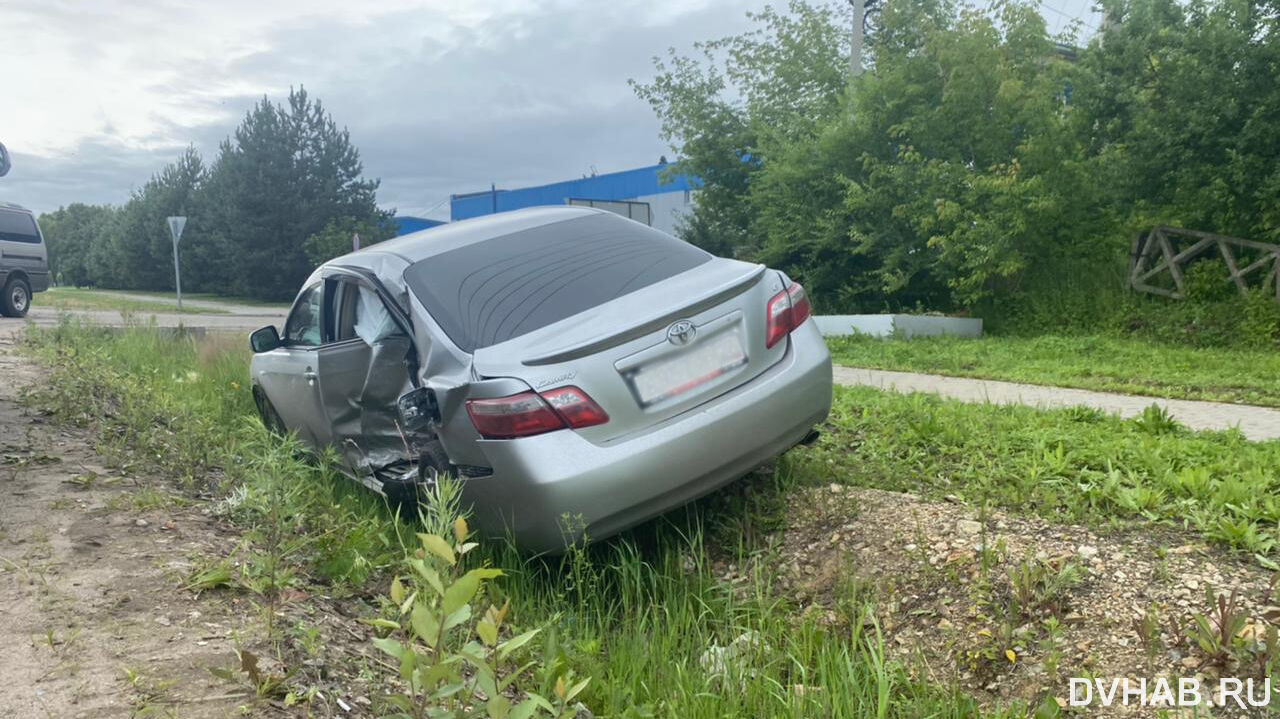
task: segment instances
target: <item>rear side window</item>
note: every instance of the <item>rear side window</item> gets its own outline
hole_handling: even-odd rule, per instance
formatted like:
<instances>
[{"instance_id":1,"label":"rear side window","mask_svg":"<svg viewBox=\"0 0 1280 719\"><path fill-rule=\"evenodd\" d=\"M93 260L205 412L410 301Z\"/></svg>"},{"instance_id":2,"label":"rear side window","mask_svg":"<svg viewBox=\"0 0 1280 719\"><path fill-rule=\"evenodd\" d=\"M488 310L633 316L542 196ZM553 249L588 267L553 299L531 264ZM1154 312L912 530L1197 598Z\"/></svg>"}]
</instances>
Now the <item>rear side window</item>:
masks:
<instances>
[{"instance_id":1,"label":"rear side window","mask_svg":"<svg viewBox=\"0 0 1280 719\"><path fill-rule=\"evenodd\" d=\"M457 346L468 352L499 343L546 326L688 270L710 260L712 256L697 247L609 212L547 225L461 247L417 262L406 270L405 279L409 287Z\"/></svg>"},{"instance_id":2,"label":"rear side window","mask_svg":"<svg viewBox=\"0 0 1280 719\"><path fill-rule=\"evenodd\" d=\"M41 240L33 217L28 213L0 210L0 241L8 241L38 244Z\"/></svg>"}]
</instances>

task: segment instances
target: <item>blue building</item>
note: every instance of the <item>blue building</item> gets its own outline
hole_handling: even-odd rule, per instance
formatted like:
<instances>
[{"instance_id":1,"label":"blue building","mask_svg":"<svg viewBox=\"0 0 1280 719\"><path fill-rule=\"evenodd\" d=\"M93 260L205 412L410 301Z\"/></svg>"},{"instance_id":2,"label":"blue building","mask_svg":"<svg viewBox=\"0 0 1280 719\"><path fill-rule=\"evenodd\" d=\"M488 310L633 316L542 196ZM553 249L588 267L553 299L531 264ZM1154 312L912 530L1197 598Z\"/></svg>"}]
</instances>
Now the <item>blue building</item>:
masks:
<instances>
[{"instance_id":1,"label":"blue building","mask_svg":"<svg viewBox=\"0 0 1280 719\"><path fill-rule=\"evenodd\" d=\"M443 221L413 216L401 215L396 215L392 220L396 225L396 236L404 235L433 227L444 223Z\"/></svg>"},{"instance_id":2,"label":"blue building","mask_svg":"<svg viewBox=\"0 0 1280 719\"><path fill-rule=\"evenodd\" d=\"M692 193L697 187L696 179L671 173L666 162L650 166L536 186L514 189L494 189L451 196L451 219L455 221L483 215L535 206L569 204L591 206L616 212L674 235L678 219L691 209Z\"/></svg>"}]
</instances>

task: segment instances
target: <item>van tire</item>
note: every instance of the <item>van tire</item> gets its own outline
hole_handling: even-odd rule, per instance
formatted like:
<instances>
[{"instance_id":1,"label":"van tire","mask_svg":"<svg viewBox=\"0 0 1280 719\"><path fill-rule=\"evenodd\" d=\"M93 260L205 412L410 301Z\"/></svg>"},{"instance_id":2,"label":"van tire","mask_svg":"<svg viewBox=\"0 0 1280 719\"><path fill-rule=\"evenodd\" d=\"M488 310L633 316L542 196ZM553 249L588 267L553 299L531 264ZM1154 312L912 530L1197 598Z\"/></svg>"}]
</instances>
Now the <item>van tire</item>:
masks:
<instances>
[{"instance_id":1,"label":"van tire","mask_svg":"<svg viewBox=\"0 0 1280 719\"><path fill-rule=\"evenodd\" d=\"M5 285L2 296L0 296L0 313L7 317L20 318L26 315L31 303L31 290L30 285L24 277L11 277Z\"/></svg>"}]
</instances>

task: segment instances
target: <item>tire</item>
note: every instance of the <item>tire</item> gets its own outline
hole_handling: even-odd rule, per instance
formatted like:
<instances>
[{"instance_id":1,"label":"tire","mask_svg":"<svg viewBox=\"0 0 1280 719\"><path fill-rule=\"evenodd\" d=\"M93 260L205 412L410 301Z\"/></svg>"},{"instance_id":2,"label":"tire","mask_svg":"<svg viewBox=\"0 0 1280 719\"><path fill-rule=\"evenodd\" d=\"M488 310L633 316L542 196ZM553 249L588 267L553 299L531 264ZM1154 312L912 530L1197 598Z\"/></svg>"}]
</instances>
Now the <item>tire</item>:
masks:
<instances>
[{"instance_id":1,"label":"tire","mask_svg":"<svg viewBox=\"0 0 1280 719\"><path fill-rule=\"evenodd\" d=\"M278 413L270 402L261 391L256 390L252 393L258 410L260 419L265 428L271 433L280 437L287 435L288 431Z\"/></svg>"},{"instance_id":2,"label":"tire","mask_svg":"<svg viewBox=\"0 0 1280 719\"><path fill-rule=\"evenodd\" d=\"M438 477L457 478L457 473L440 442L434 440L426 444L420 457L418 467L418 478L416 482L383 482L383 490L389 500L401 506L402 510L411 512L408 516L416 516L418 505L429 485Z\"/></svg>"},{"instance_id":3,"label":"tire","mask_svg":"<svg viewBox=\"0 0 1280 719\"><path fill-rule=\"evenodd\" d=\"M5 285L2 296L0 296L0 314L15 318L25 317L30 306L31 298L31 290L30 285L26 279L21 277L12 277Z\"/></svg>"}]
</instances>

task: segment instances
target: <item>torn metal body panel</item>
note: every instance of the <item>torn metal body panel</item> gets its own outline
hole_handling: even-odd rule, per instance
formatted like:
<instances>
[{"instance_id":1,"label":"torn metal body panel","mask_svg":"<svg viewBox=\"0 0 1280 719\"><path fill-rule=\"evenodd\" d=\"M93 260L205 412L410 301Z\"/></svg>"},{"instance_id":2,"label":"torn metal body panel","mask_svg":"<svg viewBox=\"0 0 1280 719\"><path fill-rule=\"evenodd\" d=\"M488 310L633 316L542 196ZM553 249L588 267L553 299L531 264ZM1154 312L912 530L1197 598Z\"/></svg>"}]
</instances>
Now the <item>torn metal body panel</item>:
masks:
<instances>
[{"instance_id":1,"label":"torn metal body panel","mask_svg":"<svg viewBox=\"0 0 1280 719\"><path fill-rule=\"evenodd\" d=\"M489 216L406 235L330 261L308 278L280 335L272 327L254 332L252 375L258 407L315 447L338 447L349 472L371 486L400 492L441 472L457 473L479 528L493 534L512 534L524 549L555 552L585 535L600 539L712 491L810 436L831 407L831 366L826 347L811 320L804 289L781 273L762 266L721 258L607 211L552 206Z\"/></svg>"}]
</instances>

